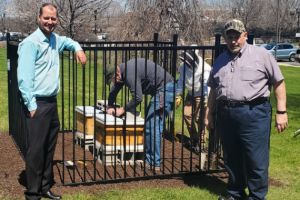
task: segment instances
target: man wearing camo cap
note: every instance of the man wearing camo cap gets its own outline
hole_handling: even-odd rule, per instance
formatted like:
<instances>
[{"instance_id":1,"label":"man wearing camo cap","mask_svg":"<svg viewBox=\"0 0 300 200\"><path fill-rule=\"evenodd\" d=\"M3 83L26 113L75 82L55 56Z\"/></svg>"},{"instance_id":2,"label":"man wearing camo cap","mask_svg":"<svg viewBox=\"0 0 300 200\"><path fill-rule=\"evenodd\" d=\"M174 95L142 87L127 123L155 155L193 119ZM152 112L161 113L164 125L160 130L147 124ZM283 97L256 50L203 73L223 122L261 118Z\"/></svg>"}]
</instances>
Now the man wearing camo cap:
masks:
<instances>
[{"instance_id":1,"label":"man wearing camo cap","mask_svg":"<svg viewBox=\"0 0 300 200\"><path fill-rule=\"evenodd\" d=\"M278 132L282 132L287 128L288 120L286 109L286 91L284 78L277 63L272 55L262 48L247 44L247 33L244 25L240 20L234 19L227 22L224 27L224 36L228 49L218 56L214 64L208 81L208 85L211 89L209 96L205 123L208 129L215 129L220 136L223 147L225 166L229 174L229 178L226 197L220 196L218 200L238 200L242 199L255 200L265 200L268 189L269 146L271 115L271 107L269 100L271 89L273 86L276 100L275 126ZM244 191L248 188L249 194Z\"/></svg>"}]
</instances>

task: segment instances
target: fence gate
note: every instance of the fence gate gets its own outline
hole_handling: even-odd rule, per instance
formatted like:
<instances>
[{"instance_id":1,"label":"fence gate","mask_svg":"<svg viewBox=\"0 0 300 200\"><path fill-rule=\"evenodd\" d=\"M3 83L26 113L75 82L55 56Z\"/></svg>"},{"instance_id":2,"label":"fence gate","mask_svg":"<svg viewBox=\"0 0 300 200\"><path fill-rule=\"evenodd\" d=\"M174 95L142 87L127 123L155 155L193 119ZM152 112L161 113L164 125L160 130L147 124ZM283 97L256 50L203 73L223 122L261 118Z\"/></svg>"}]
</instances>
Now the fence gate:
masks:
<instances>
[{"instance_id":1,"label":"fence gate","mask_svg":"<svg viewBox=\"0 0 300 200\"><path fill-rule=\"evenodd\" d=\"M174 103L172 111L166 117L162 117L163 123L160 145L160 170L152 170L145 166L145 151L146 147L145 126L148 106L151 102L151 95L143 95L142 103L136 106L136 110L132 113L128 112L123 117L119 118L106 114L107 101L112 85L108 84L104 74L108 66L116 67L131 60L135 65L135 75L130 77L137 77L137 61L141 58L155 62L155 67L162 66L175 80L179 77L177 70L181 62L178 57L179 53L187 51L197 52L202 58L211 64L216 56L222 51L224 45L220 45L220 35L216 35L216 44L212 46L177 46L177 35L174 35L172 42L158 41L158 34L154 34L154 41L124 42L86 42L81 44L88 58L88 63L84 66L77 64L73 52L65 51L60 55L61 87L58 97L58 107L61 124L56 150L54 167L55 179L65 185L72 185L101 182L115 182L127 180L151 178L166 176L172 176L193 173L209 173L223 170L222 152L218 136L213 132L205 134L205 138L200 135L206 131L203 124L205 103L204 99L204 92L201 93L201 110L199 117L197 133L200 146L200 152L196 152L191 148L189 132L183 120L184 110L183 105L176 109ZM25 154L27 141L26 140L27 128L25 124L24 108L21 102L17 82L17 52L18 44L8 40L7 42L9 107L9 132L23 155ZM119 93L116 100L115 107L122 106L126 109L125 105L134 95L130 89L124 86ZM159 140L154 134L149 137L151 141ZM166 87L161 90L166 99ZM175 100L175 88L172 93L173 102ZM145 71L150 70L149 66L145 63ZM154 147L154 156L159 151ZM139 80L135 79L135 86L137 87ZM183 96L187 95L187 90L183 90ZM176 82L174 82L172 88L176 87ZM205 65L202 63L202 72ZM193 116L192 121L197 119Z\"/></svg>"}]
</instances>

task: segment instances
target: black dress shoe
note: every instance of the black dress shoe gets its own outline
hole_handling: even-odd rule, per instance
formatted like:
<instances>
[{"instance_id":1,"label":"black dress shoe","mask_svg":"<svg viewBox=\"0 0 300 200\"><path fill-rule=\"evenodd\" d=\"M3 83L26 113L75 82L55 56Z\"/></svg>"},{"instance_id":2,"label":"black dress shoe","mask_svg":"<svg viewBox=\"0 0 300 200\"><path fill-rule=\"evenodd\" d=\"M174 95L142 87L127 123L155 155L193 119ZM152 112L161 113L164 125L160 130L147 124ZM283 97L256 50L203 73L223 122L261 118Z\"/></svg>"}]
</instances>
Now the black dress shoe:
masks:
<instances>
[{"instance_id":1,"label":"black dress shoe","mask_svg":"<svg viewBox=\"0 0 300 200\"><path fill-rule=\"evenodd\" d=\"M235 197L229 196L225 197L221 196L219 196L218 200L238 200L234 198Z\"/></svg>"},{"instance_id":2,"label":"black dress shoe","mask_svg":"<svg viewBox=\"0 0 300 200\"><path fill-rule=\"evenodd\" d=\"M42 193L42 197L55 200L60 200L63 198L59 195L55 194L51 191L50 190L45 193Z\"/></svg>"}]
</instances>

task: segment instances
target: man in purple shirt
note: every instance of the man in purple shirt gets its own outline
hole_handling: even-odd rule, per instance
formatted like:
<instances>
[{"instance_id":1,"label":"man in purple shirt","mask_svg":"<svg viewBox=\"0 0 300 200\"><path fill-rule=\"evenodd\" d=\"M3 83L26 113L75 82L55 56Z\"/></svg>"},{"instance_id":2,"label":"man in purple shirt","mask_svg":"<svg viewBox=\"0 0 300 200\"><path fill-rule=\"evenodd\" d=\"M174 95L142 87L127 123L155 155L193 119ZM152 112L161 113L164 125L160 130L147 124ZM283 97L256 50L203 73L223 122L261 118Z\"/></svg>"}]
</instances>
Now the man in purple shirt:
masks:
<instances>
[{"instance_id":1,"label":"man in purple shirt","mask_svg":"<svg viewBox=\"0 0 300 200\"><path fill-rule=\"evenodd\" d=\"M225 165L229 174L229 178L226 197L219 196L219 200L238 200L242 199L255 200L264 200L268 190L269 145L270 139L271 112L272 108L269 102L270 90L273 86L277 104L276 119L275 125L279 133L287 129L288 119L286 109L286 91L284 79L277 63L271 54L262 48L247 44L247 33L243 23L239 20L233 19L226 23L224 29L224 36L228 49L219 56L215 62L209 78L208 84L211 88L208 100L208 105L205 122L208 129L215 129L220 136L222 141ZM244 191L248 187L249 195Z\"/></svg>"}]
</instances>

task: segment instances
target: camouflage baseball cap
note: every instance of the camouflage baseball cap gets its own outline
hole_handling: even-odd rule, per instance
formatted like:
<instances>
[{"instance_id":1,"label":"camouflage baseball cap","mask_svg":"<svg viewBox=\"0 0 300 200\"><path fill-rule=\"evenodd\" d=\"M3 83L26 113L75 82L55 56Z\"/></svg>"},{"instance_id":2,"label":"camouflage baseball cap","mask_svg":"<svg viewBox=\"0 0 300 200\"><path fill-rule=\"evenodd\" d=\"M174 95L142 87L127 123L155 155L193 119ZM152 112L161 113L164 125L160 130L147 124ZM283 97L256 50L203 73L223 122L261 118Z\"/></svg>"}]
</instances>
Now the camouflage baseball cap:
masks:
<instances>
[{"instance_id":1,"label":"camouflage baseball cap","mask_svg":"<svg viewBox=\"0 0 300 200\"><path fill-rule=\"evenodd\" d=\"M234 30L239 32L241 33L246 31L245 27L242 21L236 19L232 19L228 21L227 21L224 27L224 32L226 35L226 32L230 30Z\"/></svg>"}]
</instances>

